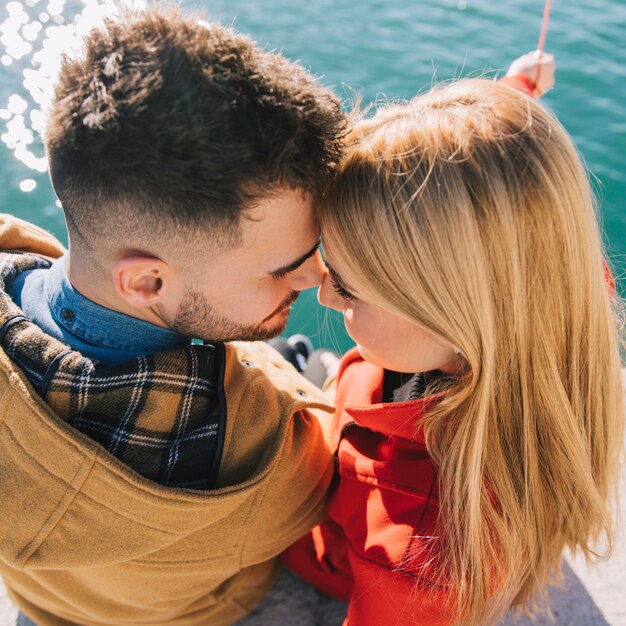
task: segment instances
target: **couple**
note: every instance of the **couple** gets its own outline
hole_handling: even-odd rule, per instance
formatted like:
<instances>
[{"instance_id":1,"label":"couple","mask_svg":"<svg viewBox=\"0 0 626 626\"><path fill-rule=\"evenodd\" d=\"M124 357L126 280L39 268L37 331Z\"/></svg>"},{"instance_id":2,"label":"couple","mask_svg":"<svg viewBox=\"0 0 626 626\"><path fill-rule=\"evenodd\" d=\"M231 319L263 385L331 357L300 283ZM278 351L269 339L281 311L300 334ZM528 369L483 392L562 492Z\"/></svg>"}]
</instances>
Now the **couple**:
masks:
<instances>
[{"instance_id":1,"label":"couple","mask_svg":"<svg viewBox=\"0 0 626 626\"><path fill-rule=\"evenodd\" d=\"M230 29L150 9L89 34L84 58L64 63L45 138L52 182L67 219L69 251L39 228L5 215L0 228L0 360L2 436L0 440L0 571L25 625L227 625L245 616L271 588L280 566L276 556L319 589L348 601L349 624L477 624L532 600L558 566L564 545L583 547L601 531L612 532L606 504L616 477L622 411L616 324L586 177L572 143L558 123L526 94L482 79L459 82L401 105L389 106L350 127L337 99L296 64L261 50ZM320 285L320 302L340 310L359 349L344 356L337 376L322 394L262 341L281 334L299 291ZM552 65L524 56L504 81L537 96L551 80ZM320 224L328 266L319 257Z\"/></svg>"}]
</instances>

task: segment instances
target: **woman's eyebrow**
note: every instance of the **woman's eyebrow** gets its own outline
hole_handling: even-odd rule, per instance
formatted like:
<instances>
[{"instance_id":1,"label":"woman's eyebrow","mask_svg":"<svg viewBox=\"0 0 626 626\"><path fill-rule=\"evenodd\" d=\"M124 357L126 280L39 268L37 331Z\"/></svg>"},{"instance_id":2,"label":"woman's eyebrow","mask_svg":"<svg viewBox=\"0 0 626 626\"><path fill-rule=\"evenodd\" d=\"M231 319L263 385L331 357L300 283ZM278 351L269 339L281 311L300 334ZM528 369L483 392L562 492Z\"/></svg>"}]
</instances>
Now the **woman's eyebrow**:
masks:
<instances>
[{"instance_id":1,"label":"woman's eyebrow","mask_svg":"<svg viewBox=\"0 0 626 626\"><path fill-rule=\"evenodd\" d=\"M300 267L303 263L314 255L318 250L321 242L319 239L315 244L312 249L307 252L296 260L289 264L268 273L273 277L277 278L289 273Z\"/></svg>"}]
</instances>

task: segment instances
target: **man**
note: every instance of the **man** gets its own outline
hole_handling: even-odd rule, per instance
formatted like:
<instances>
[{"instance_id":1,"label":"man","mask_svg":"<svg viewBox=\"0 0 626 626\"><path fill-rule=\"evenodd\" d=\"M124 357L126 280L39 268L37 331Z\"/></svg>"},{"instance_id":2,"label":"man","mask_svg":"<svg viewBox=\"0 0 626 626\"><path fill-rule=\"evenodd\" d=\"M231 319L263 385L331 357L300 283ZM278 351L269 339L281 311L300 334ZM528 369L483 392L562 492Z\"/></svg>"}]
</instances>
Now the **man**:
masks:
<instances>
[{"instance_id":1,"label":"man","mask_svg":"<svg viewBox=\"0 0 626 626\"><path fill-rule=\"evenodd\" d=\"M5 215L0 228L0 375L0 571L25 624L54 625L178 624L187 626L231 624L256 604L275 579L276 555L320 520L333 465L313 408L329 409L320 394L264 344L238 344L231 341L265 339L281 333L299 291L320 283L322 272L313 202L339 158L345 121L335 98L298 66L262 50L229 29L149 9L89 33L84 58L64 62L45 138L52 182L66 214L69 251L42 230Z\"/></svg>"}]
</instances>

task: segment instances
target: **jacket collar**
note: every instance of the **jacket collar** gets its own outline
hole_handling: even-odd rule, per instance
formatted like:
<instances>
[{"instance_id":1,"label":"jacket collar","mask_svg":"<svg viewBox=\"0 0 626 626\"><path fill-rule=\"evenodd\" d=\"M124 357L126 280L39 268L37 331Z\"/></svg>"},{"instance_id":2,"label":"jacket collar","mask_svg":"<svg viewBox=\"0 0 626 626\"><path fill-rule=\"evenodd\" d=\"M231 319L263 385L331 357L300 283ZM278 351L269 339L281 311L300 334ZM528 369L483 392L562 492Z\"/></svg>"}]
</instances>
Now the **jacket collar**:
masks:
<instances>
[{"instance_id":1,"label":"jacket collar","mask_svg":"<svg viewBox=\"0 0 626 626\"><path fill-rule=\"evenodd\" d=\"M395 436L425 444L424 436L420 423L426 412L442 398L444 394L438 394L407 402L382 403L382 394L384 369L365 361L355 348L343 357L338 375L340 380L336 399L338 411L342 409L359 425L374 431L395 437Z\"/></svg>"},{"instance_id":2,"label":"jacket collar","mask_svg":"<svg viewBox=\"0 0 626 626\"><path fill-rule=\"evenodd\" d=\"M72 286L66 272L66 264L67 254L53 262L43 280L43 290L50 311L56 324L66 337L78 338L79 345L90 344L101 349L102 358L94 357L105 362L119 362L132 357L179 348L189 343L190 339L169 328L161 327L151 323L102 306L84 296Z\"/></svg>"},{"instance_id":3,"label":"jacket collar","mask_svg":"<svg viewBox=\"0 0 626 626\"><path fill-rule=\"evenodd\" d=\"M345 406L344 410L360 425L371 430L383 433L391 437L399 437L419 443L425 444L424 434L420 423L429 408L438 402L442 394L430 396L414 401L398 403L381 403L370 405L369 407Z\"/></svg>"}]
</instances>

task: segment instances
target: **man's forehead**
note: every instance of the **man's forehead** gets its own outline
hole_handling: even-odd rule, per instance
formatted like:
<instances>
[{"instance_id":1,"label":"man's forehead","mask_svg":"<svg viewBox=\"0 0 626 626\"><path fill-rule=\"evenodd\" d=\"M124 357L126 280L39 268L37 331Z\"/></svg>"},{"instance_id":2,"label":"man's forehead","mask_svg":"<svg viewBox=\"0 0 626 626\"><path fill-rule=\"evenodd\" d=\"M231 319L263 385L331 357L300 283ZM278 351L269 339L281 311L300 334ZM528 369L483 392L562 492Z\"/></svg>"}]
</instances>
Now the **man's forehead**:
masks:
<instances>
[{"instance_id":1,"label":"man's forehead","mask_svg":"<svg viewBox=\"0 0 626 626\"><path fill-rule=\"evenodd\" d=\"M320 238L320 229L316 216L311 195L305 194L300 190L288 190L259 201L242 216L239 223L241 243L236 249L230 250L227 256L238 264L249 263L256 264L256 270L265 273L272 273L283 267L287 267L313 254Z\"/></svg>"},{"instance_id":2,"label":"man's forehead","mask_svg":"<svg viewBox=\"0 0 626 626\"><path fill-rule=\"evenodd\" d=\"M265 196L257 199L248 206L245 211L245 215L249 221L258 223L266 221L272 222L290 217L295 217L304 213L314 214L313 198L312 194L302 189L279 188Z\"/></svg>"},{"instance_id":3,"label":"man's forehead","mask_svg":"<svg viewBox=\"0 0 626 626\"><path fill-rule=\"evenodd\" d=\"M305 245L319 238L319 227L311 195L298 190L287 190L280 193L258 201L245 213L240 222L243 244L248 246L267 245L282 247L291 243L297 248L303 241Z\"/></svg>"}]
</instances>

